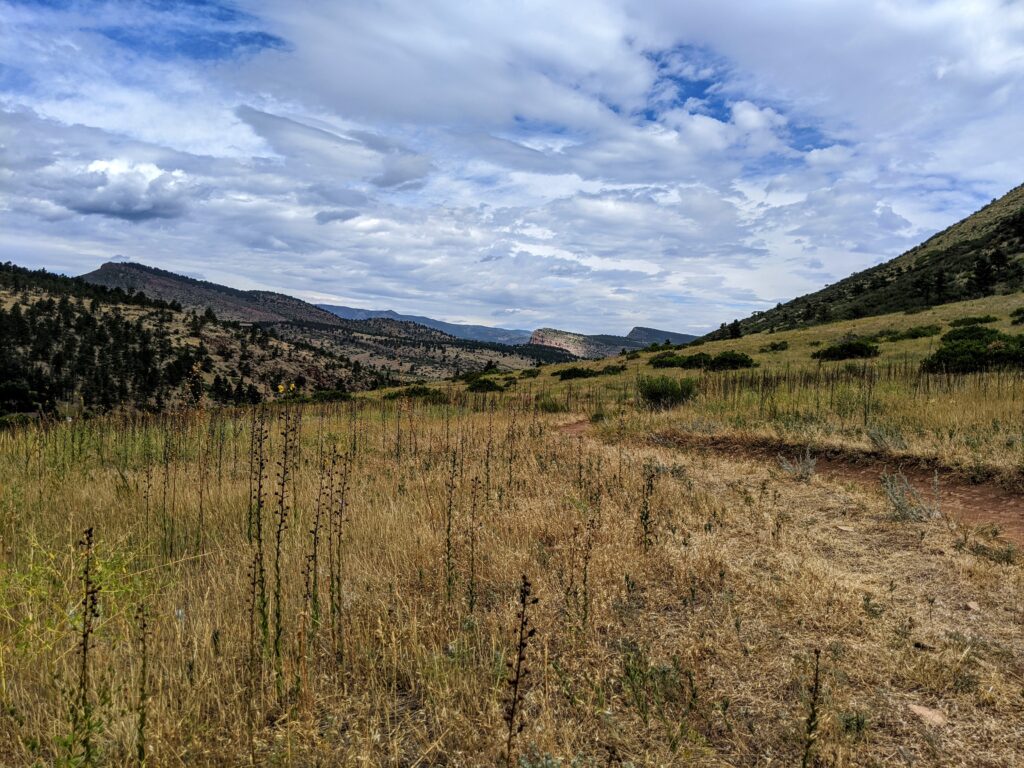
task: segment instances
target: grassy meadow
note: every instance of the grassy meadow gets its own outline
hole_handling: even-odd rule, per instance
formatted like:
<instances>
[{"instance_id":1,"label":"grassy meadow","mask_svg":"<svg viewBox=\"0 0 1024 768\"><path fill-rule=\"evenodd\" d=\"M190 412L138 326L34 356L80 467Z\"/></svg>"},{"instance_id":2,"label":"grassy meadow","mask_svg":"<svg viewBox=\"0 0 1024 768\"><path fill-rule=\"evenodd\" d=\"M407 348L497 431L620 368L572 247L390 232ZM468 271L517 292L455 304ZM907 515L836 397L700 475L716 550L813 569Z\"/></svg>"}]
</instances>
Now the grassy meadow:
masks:
<instances>
[{"instance_id":1,"label":"grassy meadow","mask_svg":"<svg viewBox=\"0 0 1024 768\"><path fill-rule=\"evenodd\" d=\"M1019 374L921 375L916 365L935 338L894 342L874 360L817 364L804 345L849 333L840 325L705 344L699 349L749 349L760 368L712 373L650 368L651 353L575 366L626 368L592 378L558 381L560 365L491 379L509 383L503 392L472 394L460 383L318 405L288 404L33 424L0 432L0 765L385 765L389 766L914 765L1010 766L1024 764L1024 564L1012 549L977 543L993 536L944 517L908 518L879 489L788 471L777 464L649 439L663 432L774 436L796 446L857 446L983 468L985 477L1011 484L1022 466L1024 382ZM669 410L650 410L636 393L644 377L696 378L693 400ZM861 322L919 324L933 321L916 314ZM791 342L782 353L758 352L773 339ZM978 315L977 306L934 310Z\"/></svg>"}]
</instances>

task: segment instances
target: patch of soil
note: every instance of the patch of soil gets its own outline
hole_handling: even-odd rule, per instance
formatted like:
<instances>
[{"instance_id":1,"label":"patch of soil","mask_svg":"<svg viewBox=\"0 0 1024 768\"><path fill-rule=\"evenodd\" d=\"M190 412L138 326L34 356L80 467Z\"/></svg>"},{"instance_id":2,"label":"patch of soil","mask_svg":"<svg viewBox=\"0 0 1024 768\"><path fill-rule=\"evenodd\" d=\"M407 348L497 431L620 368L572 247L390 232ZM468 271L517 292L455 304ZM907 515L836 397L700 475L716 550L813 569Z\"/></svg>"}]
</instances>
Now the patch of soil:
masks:
<instances>
[{"instance_id":1,"label":"patch of soil","mask_svg":"<svg viewBox=\"0 0 1024 768\"><path fill-rule=\"evenodd\" d=\"M1004 538L1024 547L1024 494L989 480L979 482L977 476L966 479L961 471L924 459L894 456L882 453L856 450L843 451L831 450L811 454L816 460L815 473L823 477L879 488L882 473L902 472L908 481L927 503L933 503L936 477L938 482L940 511L944 514L975 525L992 524L998 526ZM651 443L695 450L710 450L717 453L776 462L780 454L792 459L802 452L799 448L780 441L672 432L650 436Z\"/></svg>"},{"instance_id":2,"label":"patch of soil","mask_svg":"<svg viewBox=\"0 0 1024 768\"><path fill-rule=\"evenodd\" d=\"M937 475L940 511L944 514L974 525L991 524L998 526L1004 539L1024 547L1024 494L992 481L992 476L965 476L960 469L945 467L934 461L861 450L833 451L811 453L816 460L815 473L825 478L854 483L878 489L882 473L900 471L928 504L934 503L933 487ZM775 463L781 455L793 458L802 452L801 448L786 443L765 438L751 438L670 431L649 436L649 442L656 445L698 451L703 450L741 458L752 458ZM559 432L574 437L584 436L591 429L589 421L583 420L558 426Z\"/></svg>"}]
</instances>

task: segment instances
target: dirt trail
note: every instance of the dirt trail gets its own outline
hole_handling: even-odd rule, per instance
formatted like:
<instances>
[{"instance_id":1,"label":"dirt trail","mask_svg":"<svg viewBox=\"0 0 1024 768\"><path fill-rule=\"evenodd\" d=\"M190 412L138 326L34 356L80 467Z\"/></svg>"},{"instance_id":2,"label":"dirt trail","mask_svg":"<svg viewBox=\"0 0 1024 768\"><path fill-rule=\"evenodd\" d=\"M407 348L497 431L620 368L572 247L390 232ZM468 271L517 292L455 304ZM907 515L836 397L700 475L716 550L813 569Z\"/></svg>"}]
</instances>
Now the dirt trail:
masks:
<instances>
[{"instance_id":1,"label":"dirt trail","mask_svg":"<svg viewBox=\"0 0 1024 768\"><path fill-rule=\"evenodd\" d=\"M934 478L938 472L941 513L975 525L993 524L998 526L1004 538L1024 548L1024 495L991 482L971 483L943 468L926 466L912 460L864 453L855 454L833 451L814 454L816 461L815 471L819 476L877 489L882 472L901 471L926 502L932 503ZM670 433L650 436L652 444L697 451L709 451L738 458L751 458L776 463L780 452L793 460L794 448L765 441L745 441L739 438L691 433ZM588 433L591 425L585 420L562 425L558 429L564 434L580 438Z\"/></svg>"}]
</instances>

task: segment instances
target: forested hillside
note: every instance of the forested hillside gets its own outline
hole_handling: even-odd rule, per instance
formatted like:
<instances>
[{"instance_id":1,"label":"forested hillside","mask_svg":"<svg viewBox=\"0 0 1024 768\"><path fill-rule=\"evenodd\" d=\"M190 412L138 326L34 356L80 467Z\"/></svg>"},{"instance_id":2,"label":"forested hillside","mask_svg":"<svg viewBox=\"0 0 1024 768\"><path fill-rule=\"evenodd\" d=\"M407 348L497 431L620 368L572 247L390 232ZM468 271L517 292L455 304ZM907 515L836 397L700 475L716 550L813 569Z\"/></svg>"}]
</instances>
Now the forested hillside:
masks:
<instances>
[{"instance_id":1,"label":"forested hillside","mask_svg":"<svg viewBox=\"0 0 1024 768\"><path fill-rule=\"evenodd\" d=\"M8 263L0 265L0 415L14 413L50 413L63 409L107 410L120 406L157 410L169 404L198 403L207 400L223 403L255 403L283 388L287 393L310 393L318 390L365 389L388 380L380 372L328 352L278 339L263 328L219 321L212 311L201 314L183 311L179 305L40 271L30 271Z\"/></svg>"}]
</instances>

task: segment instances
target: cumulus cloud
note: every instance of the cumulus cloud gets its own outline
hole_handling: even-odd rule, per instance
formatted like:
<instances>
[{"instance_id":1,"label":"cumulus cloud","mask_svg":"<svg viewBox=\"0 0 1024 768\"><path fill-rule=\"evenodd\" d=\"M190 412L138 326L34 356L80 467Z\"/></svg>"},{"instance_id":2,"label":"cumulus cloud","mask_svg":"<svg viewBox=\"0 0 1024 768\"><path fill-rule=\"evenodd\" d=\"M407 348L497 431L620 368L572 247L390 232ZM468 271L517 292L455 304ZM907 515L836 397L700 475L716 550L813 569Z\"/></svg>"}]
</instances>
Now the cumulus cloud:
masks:
<instances>
[{"instance_id":1,"label":"cumulus cloud","mask_svg":"<svg viewBox=\"0 0 1024 768\"><path fill-rule=\"evenodd\" d=\"M653 1L607 0L545 8L494 2L410 4L387 0L372 4L251 0L235 3L0 2L0 258L77 273L117 254L241 287L279 289L308 297L479 322L624 333L633 323L694 331L772 304L894 255L1021 181L1024 153L1016 137L1024 114L1024 9L995 0L807 3L788 0L762 7L733 0Z\"/></svg>"}]
</instances>

